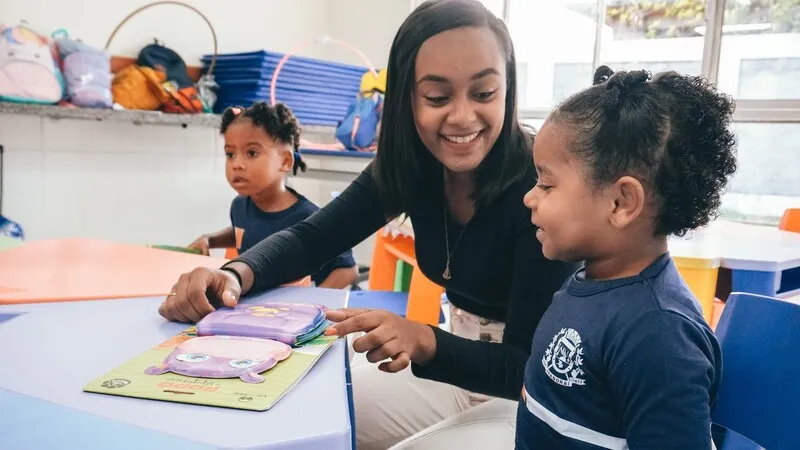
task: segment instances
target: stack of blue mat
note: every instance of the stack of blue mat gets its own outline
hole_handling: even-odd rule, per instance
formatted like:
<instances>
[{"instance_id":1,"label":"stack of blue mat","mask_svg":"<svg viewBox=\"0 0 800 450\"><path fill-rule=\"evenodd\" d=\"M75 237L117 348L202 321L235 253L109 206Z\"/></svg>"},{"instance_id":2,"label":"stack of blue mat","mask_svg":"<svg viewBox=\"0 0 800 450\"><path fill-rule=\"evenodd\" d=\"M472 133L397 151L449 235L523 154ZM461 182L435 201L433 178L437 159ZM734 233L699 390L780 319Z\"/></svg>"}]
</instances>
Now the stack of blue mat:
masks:
<instances>
[{"instance_id":1,"label":"stack of blue mat","mask_svg":"<svg viewBox=\"0 0 800 450\"><path fill-rule=\"evenodd\" d=\"M291 56L283 66L278 76L276 92L276 101L286 103L293 111L302 125L336 126L344 117L348 108L356 99L362 75L368 70L364 67L344 64L297 56ZM229 106L248 106L257 101L270 102L270 93L271 81L274 71L284 54L265 51L243 53L221 54L217 56L216 67L213 74L219 86L218 99L214 107L215 113L220 113ZM205 55L202 59L204 70L208 70L212 55Z\"/></svg>"}]
</instances>

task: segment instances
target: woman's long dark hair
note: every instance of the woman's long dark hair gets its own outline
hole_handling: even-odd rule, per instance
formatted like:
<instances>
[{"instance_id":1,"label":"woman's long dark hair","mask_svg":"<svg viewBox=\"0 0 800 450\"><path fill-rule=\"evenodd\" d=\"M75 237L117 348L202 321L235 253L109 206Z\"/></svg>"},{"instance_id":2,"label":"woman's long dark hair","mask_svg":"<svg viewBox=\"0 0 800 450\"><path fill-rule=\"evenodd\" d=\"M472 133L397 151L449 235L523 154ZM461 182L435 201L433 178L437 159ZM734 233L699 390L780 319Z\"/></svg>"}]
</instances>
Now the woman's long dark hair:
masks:
<instances>
[{"instance_id":1,"label":"woman's long dark hair","mask_svg":"<svg viewBox=\"0 0 800 450\"><path fill-rule=\"evenodd\" d=\"M415 62L420 46L431 37L445 31L463 27L485 27L490 29L497 38L506 60L507 88L504 123L496 143L477 169L475 189L472 196L477 208L490 204L512 184L526 176L527 171L532 170L531 152L532 140L519 124L516 113L517 91L515 56L511 39L505 24L476 0L428 0L412 12L400 27L394 39L389 56L387 85L381 130L374 170L374 175L386 211L391 214L407 213L421 190L430 185L430 180L442 179L441 165L424 145L418 135L414 121L412 98L415 81Z\"/></svg>"}]
</instances>

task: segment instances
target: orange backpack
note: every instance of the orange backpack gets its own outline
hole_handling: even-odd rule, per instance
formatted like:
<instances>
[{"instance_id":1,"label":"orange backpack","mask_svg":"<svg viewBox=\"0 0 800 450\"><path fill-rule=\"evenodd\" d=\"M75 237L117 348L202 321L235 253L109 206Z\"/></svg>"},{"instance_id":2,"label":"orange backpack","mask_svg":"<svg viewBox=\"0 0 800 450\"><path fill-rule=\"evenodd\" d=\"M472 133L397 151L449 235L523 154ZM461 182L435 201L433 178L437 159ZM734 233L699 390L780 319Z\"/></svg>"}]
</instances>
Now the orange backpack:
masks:
<instances>
[{"instance_id":1,"label":"orange backpack","mask_svg":"<svg viewBox=\"0 0 800 450\"><path fill-rule=\"evenodd\" d=\"M171 98L162 86L166 79L166 73L147 67L142 67L132 63L114 75L111 88L114 102L128 109L147 110L155 111L161 109L163 104Z\"/></svg>"},{"instance_id":2,"label":"orange backpack","mask_svg":"<svg viewBox=\"0 0 800 450\"><path fill-rule=\"evenodd\" d=\"M168 96L162 107L163 112L176 113L203 113L203 105L195 85L188 73L186 64L177 52L156 41L155 43L145 46L140 52L136 62L139 66L152 68L166 73L166 82L161 84Z\"/></svg>"}]
</instances>

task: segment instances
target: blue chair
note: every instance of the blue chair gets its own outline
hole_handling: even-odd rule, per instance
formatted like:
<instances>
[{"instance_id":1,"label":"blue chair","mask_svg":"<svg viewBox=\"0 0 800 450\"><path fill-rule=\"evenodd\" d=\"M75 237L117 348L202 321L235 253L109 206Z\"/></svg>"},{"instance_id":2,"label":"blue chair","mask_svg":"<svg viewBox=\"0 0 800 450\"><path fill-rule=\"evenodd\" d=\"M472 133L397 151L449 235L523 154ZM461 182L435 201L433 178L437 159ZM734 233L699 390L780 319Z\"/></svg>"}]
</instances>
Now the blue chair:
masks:
<instances>
[{"instance_id":1,"label":"blue chair","mask_svg":"<svg viewBox=\"0 0 800 450\"><path fill-rule=\"evenodd\" d=\"M712 424L712 438L717 450L766 450L765 448L749 439L731 430L729 430L717 424Z\"/></svg>"},{"instance_id":2,"label":"blue chair","mask_svg":"<svg viewBox=\"0 0 800 450\"><path fill-rule=\"evenodd\" d=\"M768 450L800 450L800 428L798 424L798 409L800 402L800 306L788 302L765 296L737 292L730 295L715 332L721 344L723 359L723 370L718 402L712 413L712 421L751 439Z\"/></svg>"}]
</instances>

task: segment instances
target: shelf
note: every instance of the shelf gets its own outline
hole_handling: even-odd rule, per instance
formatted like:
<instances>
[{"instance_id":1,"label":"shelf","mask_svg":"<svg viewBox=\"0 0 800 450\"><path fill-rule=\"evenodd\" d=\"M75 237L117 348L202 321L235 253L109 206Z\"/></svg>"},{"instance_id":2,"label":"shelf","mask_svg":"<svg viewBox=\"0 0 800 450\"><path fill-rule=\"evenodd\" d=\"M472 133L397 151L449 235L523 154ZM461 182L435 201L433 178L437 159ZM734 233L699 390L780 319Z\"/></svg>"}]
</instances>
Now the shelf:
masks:
<instances>
[{"instance_id":1,"label":"shelf","mask_svg":"<svg viewBox=\"0 0 800 450\"><path fill-rule=\"evenodd\" d=\"M5 102L0 102L0 114L11 114L28 115L58 119L92 120L99 121L107 120L129 122L139 125L178 125L185 126L192 125L210 127L220 127L220 115L214 114L170 114L157 111L125 110L86 108L73 108L51 105L26 104ZM303 133L308 134L328 134L333 135L335 127L323 126L303 126Z\"/></svg>"},{"instance_id":2,"label":"shelf","mask_svg":"<svg viewBox=\"0 0 800 450\"><path fill-rule=\"evenodd\" d=\"M363 152L347 150L323 150L300 148L299 151L302 155L327 156L336 157L347 157L365 159L372 159L375 157L375 153L369 152Z\"/></svg>"},{"instance_id":3,"label":"shelf","mask_svg":"<svg viewBox=\"0 0 800 450\"><path fill-rule=\"evenodd\" d=\"M103 109L91 108L73 108L51 105L24 104L4 102L0 102L0 114L13 114L28 115L58 119L92 120L99 121L121 121L144 125L154 124L175 125L193 125L213 127L218 127L220 122L220 116L213 114L168 114L156 111Z\"/></svg>"}]
</instances>

